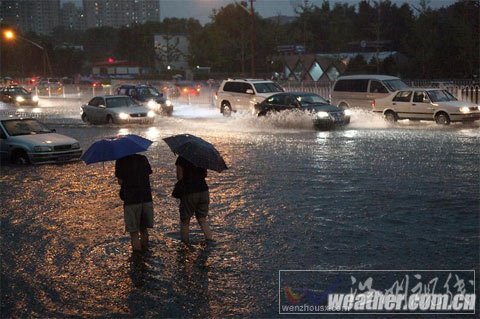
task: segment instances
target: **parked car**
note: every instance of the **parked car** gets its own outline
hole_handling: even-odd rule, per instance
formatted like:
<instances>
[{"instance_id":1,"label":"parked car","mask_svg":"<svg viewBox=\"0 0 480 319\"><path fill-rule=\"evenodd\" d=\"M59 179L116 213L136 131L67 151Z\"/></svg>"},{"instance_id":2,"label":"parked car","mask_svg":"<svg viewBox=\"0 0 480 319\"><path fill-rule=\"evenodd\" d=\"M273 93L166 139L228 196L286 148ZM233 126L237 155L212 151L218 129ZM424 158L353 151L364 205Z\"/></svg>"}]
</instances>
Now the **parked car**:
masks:
<instances>
[{"instance_id":1,"label":"parked car","mask_svg":"<svg viewBox=\"0 0 480 319\"><path fill-rule=\"evenodd\" d=\"M351 76L340 76L336 81L333 87L332 92L330 97L332 104L336 105L343 109L355 107L356 108L370 109L372 100L389 96L393 92L404 89L408 87L400 78L386 75L353 75Z\"/></svg>"},{"instance_id":2,"label":"parked car","mask_svg":"<svg viewBox=\"0 0 480 319\"><path fill-rule=\"evenodd\" d=\"M423 120L433 120L440 124L447 125L451 122L472 122L480 119L480 115L479 106L474 103L459 101L449 92L445 90L433 88L429 89L417 88L402 90L385 98L374 100L372 104L374 112L383 113L387 120L394 122L400 119Z\"/></svg>"},{"instance_id":3,"label":"parked car","mask_svg":"<svg viewBox=\"0 0 480 319\"><path fill-rule=\"evenodd\" d=\"M175 84L181 96L197 96L200 94L201 90L201 85L191 81L177 81Z\"/></svg>"},{"instance_id":4,"label":"parked car","mask_svg":"<svg viewBox=\"0 0 480 319\"><path fill-rule=\"evenodd\" d=\"M40 95L61 95L63 92L63 86L60 80L61 79L53 78L44 78L39 81L35 88L37 94Z\"/></svg>"},{"instance_id":5,"label":"parked car","mask_svg":"<svg viewBox=\"0 0 480 319\"><path fill-rule=\"evenodd\" d=\"M263 102L255 104L255 110L258 116L263 116L273 112L287 111L288 110L293 111L297 110L303 112L308 112L315 113L314 122L314 126L318 129L323 130L327 130L339 125L346 125L350 123L350 110L343 110L336 106L332 105L322 97L314 93L296 92L289 92L287 93L280 93L269 96Z\"/></svg>"},{"instance_id":6,"label":"parked car","mask_svg":"<svg viewBox=\"0 0 480 319\"><path fill-rule=\"evenodd\" d=\"M39 100L38 96L34 95L23 87L19 86L9 86L4 88L0 89L0 99L2 102L14 104L18 106L22 105L37 106Z\"/></svg>"},{"instance_id":7,"label":"parked car","mask_svg":"<svg viewBox=\"0 0 480 319\"><path fill-rule=\"evenodd\" d=\"M81 117L84 122L89 122L93 124L102 123L142 123L149 124L153 123L155 116L155 112L139 104L130 97L119 95L117 96L98 96L93 98L86 104L81 106L82 112Z\"/></svg>"},{"instance_id":8,"label":"parked car","mask_svg":"<svg viewBox=\"0 0 480 319\"><path fill-rule=\"evenodd\" d=\"M37 120L32 118L14 118L8 117L6 118L0 118L0 150L2 158L9 160L14 163L21 164L59 163L77 161L83 153L79 143L76 139L56 133Z\"/></svg>"},{"instance_id":9,"label":"parked car","mask_svg":"<svg viewBox=\"0 0 480 319\"><path fill-rule=\"evenodd\" d=\"M136 85L126 84L121 86L117 90L117 94L122 95L127 95L131 97L136 101L144 105L159 114L171 116L173 112L173 105L171 101L163 96L163 93L161 93L154 87L150 85Z\"/></svg>"},{"instance_id":10,"label":"parked car","mask_svg":"<svg viewBox=\"0 0 480 319\"><path fill-rule=\"evenodd\" d=\"M256 103L260 103L267 97L275 93L284 92L284 89L277 83L269 80L253 79L227 79L222 82L215 96L217 106L222 114L225 116L230 116L232 112L237 112L237 110L242 110L253 111Z\"/></svg>"}]
</instances>

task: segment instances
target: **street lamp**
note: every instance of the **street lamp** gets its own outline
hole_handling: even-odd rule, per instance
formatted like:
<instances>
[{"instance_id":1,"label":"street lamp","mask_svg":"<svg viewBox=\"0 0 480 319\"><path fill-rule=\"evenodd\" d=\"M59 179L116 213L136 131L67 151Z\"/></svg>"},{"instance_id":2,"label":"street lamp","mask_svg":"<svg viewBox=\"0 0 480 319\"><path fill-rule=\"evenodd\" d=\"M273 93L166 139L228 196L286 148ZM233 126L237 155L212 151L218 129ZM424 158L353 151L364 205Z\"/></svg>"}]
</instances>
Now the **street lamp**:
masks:
<instances>
[{"instance_id":1,"label":"street lamp","mask_svg":"<svg viewBox=\"0 0 480 319\"><path fill-rule=\"evenodd\" d=\"M37 43L31 40L21 36L17 34L11 30L4 30L3 34L5 39L10 41L11 40L15 40L13 39L18 38L25 41L42 50L43 52L43 72L46 77L49 74L52 74L52 70L47 51L44 47ZM49 73L47 74L47 65Z\"/></svg>"}]
</instances>

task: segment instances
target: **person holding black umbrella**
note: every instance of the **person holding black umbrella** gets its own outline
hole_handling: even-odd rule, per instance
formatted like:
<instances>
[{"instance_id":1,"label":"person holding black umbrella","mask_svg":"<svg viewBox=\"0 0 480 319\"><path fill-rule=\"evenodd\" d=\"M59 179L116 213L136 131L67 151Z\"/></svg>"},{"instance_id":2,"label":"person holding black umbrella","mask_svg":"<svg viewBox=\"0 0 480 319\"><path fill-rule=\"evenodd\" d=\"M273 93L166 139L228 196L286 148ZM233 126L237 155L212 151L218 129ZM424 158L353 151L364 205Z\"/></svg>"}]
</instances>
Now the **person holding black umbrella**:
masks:
<instances>
[{"instance_id":1,"label":"person holding black umbrella","mask_svg":"<svg viewBox=\"0 0 480 319\"><path fill-rule=\"evenodd\" d=\"M179 156L176 161L176 171L177 181L183 184L183 194L180 195L180 203L179 207L180 215L180 229L181 241L186 244L189 244L189 226L191 218L194 214L204 234L206 242L213 242L213 237L207 219L210 201L209 196L209 189L205 179L207 175L207 170L194 165L183 157Z\"/></svg>"},{"instance_id":2,"label":"person holding black umbrella","mask_svg":"<svg viewBox=\"0 0 480 319\"><path fill-rule=\"evenodd\" d=\"M205 179L207 175L207 168L219 172L228 169L222 157L212 144L198 137L188 134L181 134L172 136L163 139L174 153L178 155L176 162L176 171L177 181L172 196L176 198L180 199L180 232L182 242L189 244L189 225L191 217L195 215L207 242L213 242L213 236L207 221L210 200L209 197L209 189Z\"/></svg>"}]
</instances>

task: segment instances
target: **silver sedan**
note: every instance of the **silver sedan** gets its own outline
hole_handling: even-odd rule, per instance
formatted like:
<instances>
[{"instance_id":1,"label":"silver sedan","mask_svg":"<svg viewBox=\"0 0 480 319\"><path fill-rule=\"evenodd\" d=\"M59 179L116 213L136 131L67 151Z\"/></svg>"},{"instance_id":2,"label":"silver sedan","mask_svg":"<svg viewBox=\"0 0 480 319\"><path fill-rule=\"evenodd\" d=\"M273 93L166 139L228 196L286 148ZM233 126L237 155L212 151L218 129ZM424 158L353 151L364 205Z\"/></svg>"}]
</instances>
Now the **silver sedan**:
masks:
<instances>
[{"instance_id":1,"label":"silver sedan","mask_svg":"<svg viewBox=\"0 0 480 319\"><path fill-rule=\"evenodd\" d=\"M383 113L386 119L393 122L401 119L420 120L427 120L434 121L439 124L447 125L453 122L460 122L469 123L480 119L480 113L479 106L474 103L459 101L447 90L439 89L409 88L396 92L385 98L377 99L372 102L373 111Z\"/></svg>"},{"instance_id":2,"label":"silver sedan","mask_svg":"<svg viewBox=\"0 0 480 319\"><path fill-rule=\"evenodd\" d=\"M82 111L81 117L84 122L97 123L137 123L152 124L155 118L155 112L154 112L143 106L138 104L129 96L98 96L93 98L86 104L81 107Z\"/></svg>"}]
</instances>

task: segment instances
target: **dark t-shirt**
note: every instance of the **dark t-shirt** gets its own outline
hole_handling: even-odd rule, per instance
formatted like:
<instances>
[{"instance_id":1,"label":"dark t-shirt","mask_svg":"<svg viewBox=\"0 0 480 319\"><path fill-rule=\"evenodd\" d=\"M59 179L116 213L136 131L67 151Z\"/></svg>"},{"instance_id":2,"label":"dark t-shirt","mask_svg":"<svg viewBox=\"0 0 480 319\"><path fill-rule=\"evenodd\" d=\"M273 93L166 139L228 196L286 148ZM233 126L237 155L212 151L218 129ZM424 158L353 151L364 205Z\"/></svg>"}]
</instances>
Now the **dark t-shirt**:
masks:
<instances>
[{"instance_id":1,"label":"dark t-shirt","mask_svg":"<svg viewBox=\"0 0 480 319\"><path fill-rule=\"evenodd\" d=\"M138 154L130 155L117 160L115 164L115 176L123 181L122 182L120 193L125 205L137 204L152 201L151 189L149 176L152 172L150 164L145 156Z\"/></svg>"},{"instance_id":2,"label":"dark t-shirt","mask_svg":"<svg viewBox=\"0 0 480 319\"><path fill-rule=\"evenodd\" d=\"M187 194L203 192L208 190L208 186L204 178L207 176L207 169L197 167L183 157L179 156L176 161L175 165L182 167L183 175L183 179Z\"/></svg>"}]
</instances>

